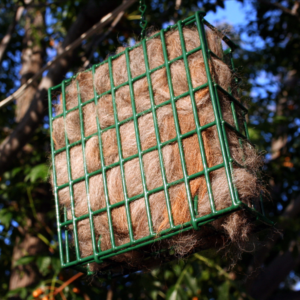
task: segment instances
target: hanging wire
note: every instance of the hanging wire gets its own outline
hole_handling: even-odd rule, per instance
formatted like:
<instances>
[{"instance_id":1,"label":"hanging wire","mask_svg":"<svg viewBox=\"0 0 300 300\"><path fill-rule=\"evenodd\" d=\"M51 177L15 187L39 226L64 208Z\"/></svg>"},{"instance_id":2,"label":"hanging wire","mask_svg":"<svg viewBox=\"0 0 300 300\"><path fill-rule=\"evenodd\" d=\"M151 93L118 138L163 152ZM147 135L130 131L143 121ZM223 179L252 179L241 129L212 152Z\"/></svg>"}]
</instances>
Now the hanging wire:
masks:
<instances>
[{"instance_id":1,"label":"hanging wire","mask_svg":"<svg viewBox=\"0 0 300 300\"><path fill-rule=\"evenodd\" d=\"M140 26L142 30L141 31L141 38L144 38L145 36L145 30L148 22L147 21L145 18L145 12L147 8L146 3L145 5L145 0L140 0L139 3L139 10L141 13Z\"/></svg>"}]
</instances>

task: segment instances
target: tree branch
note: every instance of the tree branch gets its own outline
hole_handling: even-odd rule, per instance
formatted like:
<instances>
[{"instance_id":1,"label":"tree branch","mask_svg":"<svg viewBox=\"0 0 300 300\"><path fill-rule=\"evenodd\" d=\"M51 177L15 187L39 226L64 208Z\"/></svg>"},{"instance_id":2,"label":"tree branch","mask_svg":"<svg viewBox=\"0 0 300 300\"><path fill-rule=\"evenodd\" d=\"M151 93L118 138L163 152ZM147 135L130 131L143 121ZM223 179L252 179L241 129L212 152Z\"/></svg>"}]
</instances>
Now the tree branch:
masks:
<instances>
[{"instance_id":1,"label":"tree branch","mask_svg":"<svg viewBox=\"0 0 300 300\"><path fill-rule=\"evenodd\" d=\"M294 5L294 6L291 10L282 5L278 3L268 2L270 1L264 0L258 0L258 1L267 5L269 5L275 8L279 9L284 13L292 16L298 18L296 19L300 20L300 17L298 13L297 13L300 3L297 1Z\"/></svg>"},{"instance_id":2,"label":"tree branch","mask_svg":"<svg viewBox=\"0 0 300 300\"><path fill-rule=\"evenodd\" d=\"M274 292L278 287L279 285L288 275L300 262L300 257L295 258L293 254L294 248L297 247L296 242L293 241L290 246L289 250L284 253L280 253L265 269L257 279L250 292L251 296L255 299L261 300L265 300L269 298Z\"/></svg>"},{"instance_id":3,"label":"tree branch","mask_svg":"<svg viewBox=\"0 0 300 300\"><path fill-rule=\"evenodd\" d=\"M285 208L285 210L282 216L285 218L293 218L297 217L297 216L300 212L300 194L296 199L292 200L289 205Z\"/></svg>"},{"instance_id":4,"label":"tree branch","mask_svg":"<svg viewBox=\"0 0 300 300\"><path fill-rule=\"evenodd\" d=\"M247 280L246 285L248 291L255 290L256 288L257 279L262 272L267 276L267 269L263 270L262 271L261 267L268 256L271 250L280 238L282 238L282 231L286 226L285 224L287 220L295 218L300 214L300 194L296 199L292 200L283 213L282 216L283 219L281 223L277 225L279 230L273 234L272 239L269 239L268 243L257 252L248 270ZM266 291L270 287L265 286ZM284 260L283 263L284 265Z\"/></svg>"},{"instance_id":5,"label":"tree branch","mask_svg":"<svg viewBox=\"0 0 300 300\"><path fill-rule=\"evenodd\" d=\"M27 87L29 86L54 64L64 57L70 53L79 46L81 45L82 41L90 37L98 32L102 32L102 29L109 23L121 12L125 10L138 0L127 0L118 7L118 8L104 16L101 20L86 32L82 33L76 40L64 47L63 51L56 56L53 60L48 62L40 71L31 78L15 92L11 95L5 99L0 102L0 108L21 96L24 92Z\"/></svg>"},{"instance_id":6,"label":"tree branch","mask_svg":"<svg viewBox=\"0 0 300 300\"><path fill-rule=\"evenodd\" d=\"M14 16L13 21L10 25L6 34L3 38L0 44L0 64L1 66L4 56L4 55L9 44L16 25L19 21L21 17L24 10L24 7L22 6L20 7L18 7L16 11Z\"/></svg>"},{"instance_id":7,"label":"tree branch","mask_svg":"<svg viewBox=\"0 0 300 300\"><path fill-rule=\"evenodd\" d=\"M116 6L114 1L107 2L106 6L100 5L95 2L90 0L85 9L82 10L78 16L75 23L71 27L63 43L64 55L59 56L61 59L56 59L49 70L47 75L43 78L33 99L29 108L21 121L10 136L5 139L0 146L0 175L11 168L17 154L29 140L42 121L46 111L47 111L47 90L60 82L67 71L72 65L72 60L75 59L75 54L66 46L75 42L78 47L78 40L82 41L82 38L87 38L86 31L91 29L94 34L99 29L95 24L99 17L107 16L105 20L102 19L103 26L113 19L122 9L126 9L137 0L131 0L127 1L112 12L111 9Z\"/></svg>"},{"instance_id":8,"label":"tree branch","mask_svg":"<svg viewBox=\"0 0 300 300\"><path fill-rule=\"evenodd\" d=\"M75 275L65 282L58 288L53 292L53 296L57 295L59 293L64 290L64 288L80 277L85 274L80 272L76 274Z\"/></svg>"},{"instance_id":9,"label":"tree branch","mask_svg":"<svg viewBox=\"0 0 300 300\"><path fill-rule=\"evenodd\" d=\"M288 291L284 292L281 292L274 296L269 299L271 300L280 300L284 299L293 300L300 300L300 291Z\"/></svg>"},{"instance_id":10,"label":"tree branch","mask_svg":"<svg viewBox=\"0 0 300 300\"><path fill-rule=\"evenodd\" d=\"M45 62L43 54L46 52L46 44L43 42L45 30L45 23L44 12L41 11L34 8L26 8L26 13L24 17L25 21L25 27L24 25L25 33L23 39L23 46L22 53L21 57L22 65L21 69L19 73L21 76L21 84L27 83L25 82L40 70ZM18 123L21 120L26 112L37 90L38 86L38 81L27 89L23 96L17 99L16 103L15 118Z\"/></svg>"},{"instance_id":11,"label":"tree branch","mask_svg":"<svg viewBox=\"0 0 300 300\"><path fill-rule=\"evenodd\" d=\"M85 69L89 65L92 59L92 58L97 46L98 45L112 32L122 18L124 14L124 11L123 11L119 13L112 23L108 30L101 36L97 39L95 41L91 46L91 48L93 49L86 51L90 53L89 57L85 62L83 66Z\"/></svg>"}]
</instances>

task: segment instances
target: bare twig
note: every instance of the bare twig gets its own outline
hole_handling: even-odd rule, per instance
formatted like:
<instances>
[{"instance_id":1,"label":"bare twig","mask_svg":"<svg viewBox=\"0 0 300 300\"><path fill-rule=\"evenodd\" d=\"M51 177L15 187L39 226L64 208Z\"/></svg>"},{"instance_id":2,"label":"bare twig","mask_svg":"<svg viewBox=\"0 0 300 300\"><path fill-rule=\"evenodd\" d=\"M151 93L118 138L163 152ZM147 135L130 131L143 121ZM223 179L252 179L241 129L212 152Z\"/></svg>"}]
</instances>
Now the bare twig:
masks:
<instances>
[{"instance_id":1,"label":"bare twig","mask_svg":"<svg viewBox=\"0 0 300 300\"><path fill-rule=\"evenodd\" d=\"M176 0L175 7L175 8L177 11L180 7L182 3L182 0Z\"/></svg>"},{"instance_id":2,"label":"bare twig","mask_svg":"<svg viewBox=\"0 0 300 300\"><path fill-rule=\"evenodd\" d=\"M119 22L123 16L124 15L124 11L121 11L114 20L109 28L105 33L105 34L101 36L93 43L89 58L86 60L83 66L85 68L89 65L97 46L98 45L110 34Z\"/></svg>"},{"instance_id":3,"label":"bare twig","mask_svg":"<svg viewBox=\"0 0 300 300\"><path fill-rule=\"evenodd\" d=\"M273 6L275 8L280 9L283 13L288 14L294 17L295 17L300 20L300 17L298 13L297 12L298 9L300 4L298 0L294 5L294 6L291 10L282 5L278 3L274 3L266 0L260 0L258 1L267 5Z\"/></svg>"},{"instance_id":4,"label":"bare twig","mask_svg":"<svg viewBox=\"0 0 300 300\"><path fill-rule=\"evenodd\" d=\"M115 287L116 282L114 278L111 282L110 287L109 291L108 289L106 300L111 300L113 299L113 295Z\"/></svg>"},{"instance_id":5,"label":"bare twig","mask_svg":"<svg viewBox=\"0 0 300 300\"><path fill-rule=\"evenodd\" d=\"M51 66L46 76L43 77L33 98L27 111L22 119L14 129L12 133L4 139L0 146L0 175L9 170L15 162L15 159L18 154L30 140L31 137L39 126L40 125L47 110L47 90L52 86L59 84L68 70L72 67L74 61L77 57L77 53L74 51L68 51L67 54ZM99 5L98 1L93 0L89 0L87 4L80 12L77 17L75 22L71 26L61 46L61 49L65 49L67 45L71 45L75 41L92 27L101 17L107 15L107 18L114 18L121 10L114 11L115 15L112 12L108 14L116 5L116 0L105 1L105 5ZM131 0L121 5L121 8L129 7L137 0Z\"/></svg>"},{"instance_id":6,"label":"bare twig","mask_svg":"<svg viewBox=\"0 0 300 300\"><path fill-rule=\"evenodd\" d=\"M91 300L89 296L87 295L89 294L83 293L84 300Z\"/></svg>"},{"instance_id":7,"label":"bare twig","mask_svg":"<svg viewBox=\"0 0 300 300\"><path fill-rule=\"evenodd\" d=\"M60 292L60 295L63 300L67 300L67 299L63 293L64 292Z\"/></svg>"},{"instance_id":8,"label":"bare twig","mask_svg":"<svg viewBox=\"0 0 300 300\"><path fill-rule=\"evenodd\" d=\"M297 241L292 241L289 246L289 248L286 252L281 251L275 259L265 268L252 287L250 294L256 299L263 300L270 299L268 298L272 295L279 285L288 275L293 269L299 265L300 261L300 257L293 254L298 250Z\"/></svg>"},{"instance_id":9,"label":"bare twig","mask_svg":"<svg viewBox=\"0 0 300 300\"><path fill-rule=\"evenodd\" d=\"M19 21L21 17L24 10L24 7L22 6L20 7L18 7L16 11L14 16L13 21L10 25L6 34L3 38L0 44L0 66L1 64L6 50L9 44L16 25Z\"/></svg>"},{"instance_id":10,"label":"bare twig","mask_svg":"<svg viewBox=\"0 0 300 300\"><path fill-rule=\"evenodd\" d=\"M15 92L11 95L5 99L0 102L0 108L4 106L22 95L26 88L29 86L37 79L56 62L61 59L76 48L81 45L82 41L90 37L96 33L102 31L103 27L112 21L121 12L125 10L138 0L128 0L122 4L112 12L106 15L96 24L86 32L84 33L77 39L72 43L65 47L61 53L56 56L53 60L48 62L42 69L31 78Z\"/></svg>"},{"instance_id":11,"label":"bare twig","mask_svg":"<svg viewBox=\"0 0 300 300\"><path fill-rule=\"evenodd\" d=\"M277 224L278 230L273 234L272 238L266 244L266 245L257 251L255 256L248 270L247 281L246 285L248 290L254 290L253 286L255 285L256 279L260 274L262 270L261 271L260 267L264 262L268 256L268 255L278 240L282 237L282 233L286 226L286 221L295 218L297 218L300 213L300 195L290 202L290 203L285 209L282 215L283 221L279 224Z\"/></svg>"},{"instance_id":12,"label":"bare twig","mask_svg":"<svg viewBox=\"0 0 300 300\"><path fill-rule=\"evenodd\" d=\"M82 272L76 274L68 280L53 292L53 296L54 296L63 291L63 289L77 279L83 275L84 275L84 273L80 273Z\"/></svg>"}]
</instances>

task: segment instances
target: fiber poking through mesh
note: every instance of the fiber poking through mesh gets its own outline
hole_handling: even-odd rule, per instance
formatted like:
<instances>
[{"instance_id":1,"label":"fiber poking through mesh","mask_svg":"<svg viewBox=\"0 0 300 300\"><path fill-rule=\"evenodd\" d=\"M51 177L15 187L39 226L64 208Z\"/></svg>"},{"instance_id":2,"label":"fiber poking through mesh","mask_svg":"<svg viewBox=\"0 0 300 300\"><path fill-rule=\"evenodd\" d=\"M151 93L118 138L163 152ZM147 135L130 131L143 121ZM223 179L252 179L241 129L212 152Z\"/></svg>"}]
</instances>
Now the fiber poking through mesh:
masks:
<instances>
[{"instance_id":1,"label":"fiber poking through mesh","mask_svg":"<svg viewBox=\"0 0 300 300\"><path fill-rule=\"evenodd\" d=\"M130 213L132 236L137 240L147 236L152 232L158 234L171 226L166 201L169 197L173 222L174 226L186 223L191 220L185 184L181 182L168 188L151 193L145 198L145 188L150 191L163 186L164 178L169 184L183 178L183 168L180 157L180 146L176 137L175 116L178 116L180 134L186 134L196 129L196 121L201 126L211 124L198 137L195 131L182 140L186 171L189 176L204 170L203 163L209 168L223 164L223 159L208 87L204 87L193 93L197 113L193 113L191 96L187 93L189 89L186 70L183 59L177 60L170 64L172 87L171 93L165 65L150 74L153 99L149 92L149 80L145 75L132 83L134 99L131 98L128 80L146 73L146 64L142 45L128 52L130 64L127 68L125 54L121 54L118 58L112 60L112 82L110 76L108 62L96 68L94 78L91 71L78 74L76 78L67 86L65 104L61 101L56 108L56 114L62 114L64 104L67 110L78 107L80 98L82 104L94 98L94 91L99 95L97 107L92 101L70 112L53 122L53 138L56 150L65 146L65 129L69 144L76 143L70 149L71 174L68 174L66 151L55 155L55 165L58 185L67 184L70 178L74 179L83 178L80 182L73 185L74 216L71 210L71 199L68 186L59 191L59 203L66 207L70 219L88 214L86 187L84 176L84 159L89 173L102 169L100 150L102 148L104 166L111 166L104 171L89 178L89 200L92 211L104 209L108 200L111 206L119 202L119 206L103 211L93 217L96 242L101 239L101 252L130 242L128 219ZM232 175L240 200L250 206L255 204L262 188L256 174L262 162L255 150L247 141L241 141L233 131L227 130L226 135L231 156L238 163L246 168L235 166ZM212 222L214 229L238 245L247 240L252 230L252 224L245 213L236 212ZM232 203L224 167L209 173L216 212L229 207ZM179 255L185 255L206 243L203 233L193 231L184 233L161 243L161 247L173 247ZM211 213L211 200L208 195L206 179L203 174L189 181L191 195L193 199L198 196L197 216L204 216ZM202 52L200 49L187 57L193 89L206 84L207 80ZM214 81L226 90L232 86L232 76L230 68L221 60L212 56L209 65ZM78 222L77 228L80 252L83 258L93 254L91 233L89 220L85 219ZM161 39L157 37L146 41L149 69L153 69L165 63ZM178 31L169 31L165 35L168 60L173 60L183 54ZM131 267L139 267L143 265L143 255L138 250L111 257L114 261L127 263ZM183 28L186 51L190 51L200 46L199 35L195 28ZM223 119L236 128L231 109L231 102L223 94L218 93ZM221 42L214 33L206 31L208 46L218 57L222 58ZM169 102L151 111L151 103L158 105L170 100L172 92L175 97L185 94L176 101L176 113ZM236 106L239 126L243 128L241 113ZM203 143L206 157L201 157L199 143ZM137 200L129 202L126 211L125 200L137 196ZM108 222L112 223L114 240L112 242ZM152 150L139 158L138 153L139 148L143 151ZM107 183L108 199L104 195L104 179ZM165 143L160 152L157 146L157 141ZM135 124L133 110L139 114ZM101 132L97 134L97 115ZM158 136L155 131L154 123L158 123ZM91 269L96 270L101 266L93 264ZM112 92L115 98L115 108L113 104ZM82 135L89 138L82 142ZM160 154L163 159L163 165L160 164ZM111 81L117 88L112 90ZM123 180L120 160L124 171ZM79 126L82 117L83 129ZM114 124L124 121L119 127ZM147 212L146 202L151 210ZM120 145L116 136L120 136ZM102 142L99 146L99 135ZM126 49L120 48L118 53ZM125 163L122 158L128 159ZM111 219L108 214L110 209Z\"/></svg>"}]
</instances>

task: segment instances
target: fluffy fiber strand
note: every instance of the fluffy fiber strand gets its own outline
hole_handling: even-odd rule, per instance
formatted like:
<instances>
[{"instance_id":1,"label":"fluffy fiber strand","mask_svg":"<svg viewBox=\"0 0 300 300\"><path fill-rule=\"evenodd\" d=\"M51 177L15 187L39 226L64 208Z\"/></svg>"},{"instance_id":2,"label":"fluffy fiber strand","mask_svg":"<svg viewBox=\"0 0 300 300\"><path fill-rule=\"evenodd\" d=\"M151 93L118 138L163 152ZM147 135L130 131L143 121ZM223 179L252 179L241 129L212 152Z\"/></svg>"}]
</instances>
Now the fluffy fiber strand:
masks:
<instances>
[{"instance_id":1,"label":"fluffy fiber strand","mask_svg":"<svg viewBox=\"0 0 300 300\"><path fill-rule=\"evenodd\" d=\"M161 149L163 160L164 170L161 170L157 141L164 143L177 137L173 110L170 103L160 106L152 115L148 80L146 76L133 82L134 106L137 114L147 110L148 113L140 114L137 120L138 129L134 126L132 101L128 84L115 90L116 113L118 121L115 117L111 92L99 97L97 107L93 101L82 107L85 138L94 135L85 142L85 153L82 152L82 145L78 144L70 148L71 176L72 180L84 176L84 154L89 174L102 168L97 130L96 115L99 119L103 156L105 166L116 165L105 170L105 177L100 173L89 178L89 200L92 211L106 208L106 200L104 190L104 180L106 180L110 205L144 193L141 167L144 172L147 191L163 186L163 179L170 183L183 178L183 167L180 158L180 146L176 140L165 144ZM233 167L232 175L240 200L250 206L255 204L262 188L256 174L262 162L255 149L246 141L241 142L233 131L227 130L226 134L231 157L240 164ZM202 131L200 137L195 133L183 139L182 144L187 174L191 175L203 171L205 163L208 168L224 163L218 135L215 124ZM77 107L79 95L82 103L94 98L94 85L98 95L111 90L108 62L96 68L94 79L91 71L80 73L66 88L66 110ZM226 236L228 240L239 245L248 240L253 225L247 215L242 211L238 211L212 222L214 231ZM54 121L52 136L57 150L65 146L65 131L70 144L81 140L80 118L79 109L66 114L66 120L62 117ZM202 230L186 232L161 243L158 247L173 247L178 255L186 255L199 246L204 247L211 243ZM191 220L185 184L180 183L168 188L168 193L174 226L183 224ZM153 232L158 233L170 227L170 222L166 202L166 195L164 190L148 195ZM225 169L222 167L209 173L215 208L218 211L232 205ZM140 198L129 203L133 237L137 240L150 234L145 198ZM130 242L125 203L110 210L115 247ZM197 129L190 96L185 96L175 102L181 135ZM198 217L212 213L206 179L204 175L189 181L192 199L198 196ZM151 82L155 106L170 100L170 87L168 83L166 67L162 67L151 74ZM215 118L208 87L194 93L198 121L201 126L214 122ZM229 67L221 60L212 56L210 60L210 70L214 81L226 90L230 87L234 91L232 73ZM184 61L180 59L170 64L170 69L173 93L175 97L189 91ZM205 84L207 80L201 49L188 56L188 63L193 88ZM110 236L108 215L105 211L93 217L96 242L101 236L101 251L112 248L112 241ZM77 222L77 228L80 252L82 257L93 255L89 217ZM78 217L88 213L86 184L83 180L73 185L74 216ZM149 68L153 69L165 63L161 39L157 37L147 41L146 45L149 64ZM112 61L112 68L114 87L129 81L125 53ZM143 50L141 46L129 51L131 77L134 78L146 72ZM168 31L165 35L168 60L172 60L183 54L178 31ZM55 156L55 166L58 186L69 182L66 153L64 150ZM139 268L143 266L143 255L140 250L111 257L111 261L122 262L131 267ZM200 46L199 34L195 28L184 28L183 32L186 50L190 51ZM235 128L231 108L231 101L220 92L219 97L223 119ZM212 32L206 31L208 46L219 58L223 57L220 39ZM154 146L154 150L142 155L142 167L137 156L123 164L127 196L124 193L120 164L120 159L127 158L138 154L138 145L144 151ZM68 218L72 220L71 200L68 186L58 191L60 205L67 208ZM236 105L237 116L240 128L244 128L242 113ZM90 265L93 271L106 267L107 263ZM203 143L206 157L201 157L199 141ZM62 101L56 107L56 115L63 112ZM122 153L118 153L117 135L120 136ZM155 134L154 119L158 123L159 137ZM114 124L132 118L117 128ZM140 145L136 141L138 132ZM122 46L116 53L123 51Z\"/></svg>"}]
</instances>

